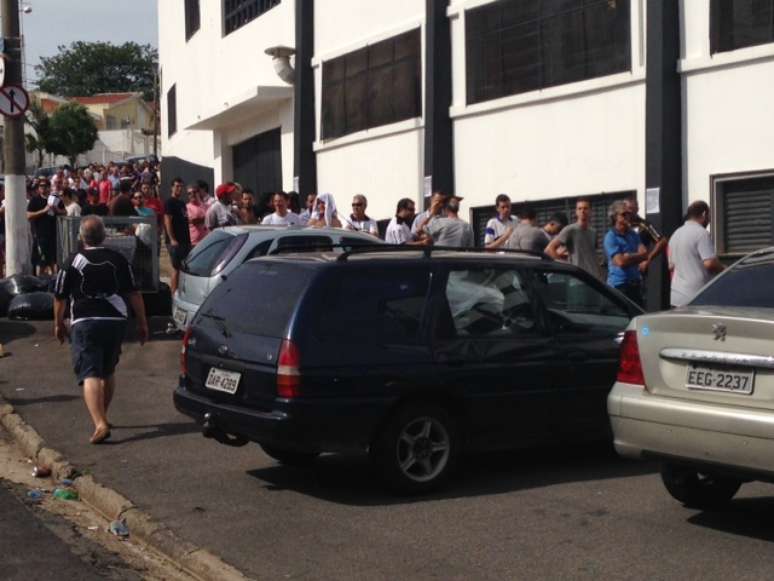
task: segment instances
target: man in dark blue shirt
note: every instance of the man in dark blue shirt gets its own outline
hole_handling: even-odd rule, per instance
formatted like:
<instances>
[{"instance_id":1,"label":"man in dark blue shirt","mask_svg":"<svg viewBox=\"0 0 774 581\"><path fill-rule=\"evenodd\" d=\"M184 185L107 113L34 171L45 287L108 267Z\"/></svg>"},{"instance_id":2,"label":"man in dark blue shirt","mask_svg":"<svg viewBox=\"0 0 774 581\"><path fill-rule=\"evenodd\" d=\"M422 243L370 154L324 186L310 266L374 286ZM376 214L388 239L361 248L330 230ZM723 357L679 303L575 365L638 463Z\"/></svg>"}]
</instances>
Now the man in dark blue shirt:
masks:
<instances>
[{"instance_id":1,"label":"man in dark blue shirt","mask_svg":"<svg viewBox=\"0 0 774 581\"><path fill-rule=\"evenodd\" d=\"M628 211L624 202L614 202L611 206L609 215L611 227L604 239L604 247L608 265L608 285L617 289L638 305L643 306L642 281L640 270L638 265L648 259L648 252L641 240L640 235L631 228Z\"/></svg>"},{"instance_id":2,"label":"man in dark blue shirt","mask_svg":"<svg viewBox=\"0 0 774 581\"><path fill-rule=\"evenodd\" d=\"M118 363L128 318L127 299L133 309L138 325L140 343L144 344L149 335L143 300L136 287L130 264L120 253L102 246L105 236L105 227L100 217L91 215L81 220L80 231L83 249L73 255L61 269L56 279L54 312L55 318L54 335L63 344L67 332L64 324L66 301L70 300L70 334L73 365L79 384L83 385L85 402L94 423L95 430L90 440L92 444L97 444L110 437L110 425L107 418L107 413L115 388L115 369Z\"/></svg>"}]
</instances>

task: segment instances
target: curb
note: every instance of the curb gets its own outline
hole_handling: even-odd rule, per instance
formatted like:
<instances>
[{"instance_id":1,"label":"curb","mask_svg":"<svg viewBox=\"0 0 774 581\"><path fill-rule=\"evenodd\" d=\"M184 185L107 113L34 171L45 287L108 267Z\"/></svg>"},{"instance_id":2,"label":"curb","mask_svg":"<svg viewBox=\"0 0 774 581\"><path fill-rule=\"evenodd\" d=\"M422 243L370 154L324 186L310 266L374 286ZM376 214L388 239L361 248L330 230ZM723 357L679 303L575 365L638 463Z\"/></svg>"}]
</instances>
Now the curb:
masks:
<instances>
[{"instance_id":1,"label":"curb","mask_svg":"<svg viewBox=\"0 0 774 581\"><path fill-rule=\"evenodd\" d=\"M132 536L162 555L185 572L202 581L247 581L248 577L212 553L178 537L173 531L138 508L128 499L117 492L100 484L91 475L75 476L74 486L84 502L111 520L125 519ZM49 448L37 432L0 396L0 423L20 447L24 454L30 457L37 464L45 464L51 468L53 479L57 481L76 475L76 469L56 450Z\"/></svg>"}]
</instances>

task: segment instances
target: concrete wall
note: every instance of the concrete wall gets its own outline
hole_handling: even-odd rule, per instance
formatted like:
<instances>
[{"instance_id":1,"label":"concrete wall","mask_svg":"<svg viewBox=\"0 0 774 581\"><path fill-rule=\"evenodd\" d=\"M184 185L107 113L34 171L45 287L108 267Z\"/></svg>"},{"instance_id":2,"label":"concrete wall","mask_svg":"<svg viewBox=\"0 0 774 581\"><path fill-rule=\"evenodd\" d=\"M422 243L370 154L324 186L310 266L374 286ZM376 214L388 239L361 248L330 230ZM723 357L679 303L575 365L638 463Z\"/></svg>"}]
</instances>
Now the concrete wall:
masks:
<instances>
[{"instance_id":1,"label":"concrete wall","mask_svg":"<svg viewBox=\"0 0 774 581\"><path fill-rule=\"evenodd\" d=\"M369 201L368 214L377 219L393 216L398 199L404 197L421 198L423 174L423 124L421 118L404 121L322 142L320 129L322 84L322 62L424 25L425 0L394 0L390 2L365 2L361 0L316 0L315 5L315 53L316 99L318 126L318 141L316 145L318 176L318 191L333 193L342 211L349 211L352 195L359 193L365 194Z\"/></svg>"},{"instance_id":2,"label":"concrete wall","mask_svg":"<svg viewBox=\"0 0 774 581\"><path fill-rule=\"evenodd\" d=\"M705 0L683 0L683 58L679 66L683 76L684 100L684 136L685 190L688 202L700 199L711 202L710 179L713 175L736 172L774 170L774 55L774 44L770 44L710 55L709 30L709 16Z\"/></svg>"}]
</instances>

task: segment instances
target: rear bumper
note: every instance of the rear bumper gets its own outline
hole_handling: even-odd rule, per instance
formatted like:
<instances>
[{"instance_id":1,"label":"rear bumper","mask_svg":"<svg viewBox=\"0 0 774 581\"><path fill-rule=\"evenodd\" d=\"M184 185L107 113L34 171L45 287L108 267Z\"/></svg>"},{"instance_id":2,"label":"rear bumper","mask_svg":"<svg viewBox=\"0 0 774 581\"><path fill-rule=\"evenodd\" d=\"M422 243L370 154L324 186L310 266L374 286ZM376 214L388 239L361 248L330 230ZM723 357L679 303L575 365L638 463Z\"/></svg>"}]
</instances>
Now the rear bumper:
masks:
<instances>
[{"instance_id":1,"label":"rear bumper","mask_svg":"<svg viewBox=\"0 0 774 581\"><path fill-rule=\"evenodd\" d=\"M172 311L173 321L178 330L185 331L185 328L190 324L198 309L199 305L187 302L179 298L177 291L173 296ZM180 311L185 313L185 318L181 319Z\"/></svg>"},{"instance_id":2,"label":"rear bumper","mask_svg":"<svg viewBox=\"0 0 774 581\"><path fill-rule=\"evenodd\" d=\"M736 469L770 479L774 472L774 414L759 410L742 409L656 396L640 387L616 383L608 396L608 410L613 431L616 450L623 456L636 458L651 457L674 460L704 466L720 466Z\"/></svg>"},{"instance_id":3,"label":"rear bumper","mask_svg":"<svg viewBox=\"0 0 774 581\"><path fill-rule=\"evenodd\" d=\"M174 392L174 405L178 411L192 418L199 424L203 424L205 414L210 414L209 423L227 434L243 436L252 441L284 449L305 452L331 452L346 453L367 451L374 434L389 410L390 402L385 400L373 401L352 400L345 402L338 400L328 402L317 400L288 402L277 400L277 409L262 411L237 405L216 402L203 395L190 391L180 384Z\"/></svg>"}]
</instances>

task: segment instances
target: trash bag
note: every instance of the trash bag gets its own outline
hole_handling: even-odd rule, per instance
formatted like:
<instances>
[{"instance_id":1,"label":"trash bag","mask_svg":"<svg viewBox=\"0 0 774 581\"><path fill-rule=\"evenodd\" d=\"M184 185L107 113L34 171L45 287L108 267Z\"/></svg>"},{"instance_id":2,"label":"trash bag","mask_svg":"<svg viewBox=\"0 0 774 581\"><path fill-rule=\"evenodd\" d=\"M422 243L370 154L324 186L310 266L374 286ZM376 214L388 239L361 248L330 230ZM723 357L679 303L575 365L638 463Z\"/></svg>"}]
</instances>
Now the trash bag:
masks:
<instances>
[{"instance_id":1,"label":"trash bag","mask_svg":"<svg viewBox=\"0 0 774 581\"><path fill-rule=\"evenodd\" d=\"M21 294L13 298L8 308L8 316L10 319L23 320L52 320L54 316L54 297L52 293L38 291L29 293Z\"/></svg>"},{"instance_id":2,"label":"trash bag","mask_svg":"<svg viewBox=\"0 0 774 581\"><path fill-rule=\"evenodd\" d=\"M12 297L22 294L40 291L46 291L49 284L49 278L43 279L32 275L22 274L17 274L0 281L0 294L4 293Z\"/></svg>"}]
</instances>

